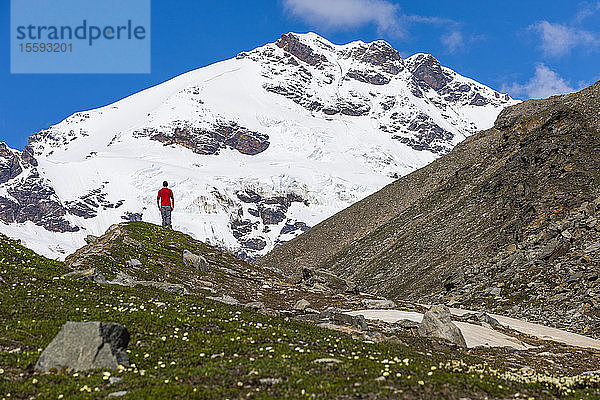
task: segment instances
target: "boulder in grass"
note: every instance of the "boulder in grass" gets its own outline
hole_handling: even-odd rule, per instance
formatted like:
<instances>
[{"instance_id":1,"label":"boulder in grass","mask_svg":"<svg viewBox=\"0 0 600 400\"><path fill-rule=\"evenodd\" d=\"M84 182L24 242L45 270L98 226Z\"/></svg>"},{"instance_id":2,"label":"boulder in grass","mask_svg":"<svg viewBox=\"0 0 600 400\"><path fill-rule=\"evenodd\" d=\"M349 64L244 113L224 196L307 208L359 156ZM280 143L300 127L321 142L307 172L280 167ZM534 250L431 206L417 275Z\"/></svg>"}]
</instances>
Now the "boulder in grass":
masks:
<instances>
[{"instance_id":1,"label":"boulder in grass","mask_svg":"<svg viewBox=\"0 0 600 400\"><path fill-rule=\"evenodd\" d=\"M164 291L180 295L186 295L190 292L181 284L170 283L166 282L146 281L138 281L134 278L124 273L118 272L114 280L107 283L111 284L115 284L123 286L134 287L139 286L148 287L152 287Z\"/></svg>"},{"instance_id":2,"label":"boulder in grass","mask_svg":"<svg viewBox=\"0 0 600 400\"><path fill-rule=\"evenodd\" d=\"M59 371L65 369L76 371L81 371L100 368L116 369L120 365L127 366L129 363L126 351L131 336L125 326L115 323L93 322L70 322L65 323L57 335L42 353L35 367L37 371L47 372L53 370Z\"/></svg>"},{"instance_id":3,"label":"boulder in grass","mask_svg":"<svg viewBox=\"0 0 600 400\"><path fill-rule=\"evenodd\" d=\"M207 260L203 256L197 255L187 250L183 250L183 260L185 265L192 267L202 272L209 272L210 268Z\"/></svg>"},{"instance_id":4,"label":"boulder in grass","mask_svg":"<svg viewBox=\"0 0 600 400\"><path fill-rule=\"evenodd\" d=\"M78 280L94 283L102 284L106 284L107 281L103 274L95 268L84 270L78 270L70 272L61 276L61 278L74 278Z\"/></svg>"},{"instance_id":5,"label":"boulder in grass","mask_svg":"<svg viewBox=\"0 0 600 400\"><path fill-rule=\"evenodd\" d=\"M423 319L418 328L419 335L427 337L435 337L445 339L462 347L467 347L466 342L460 330L451 320L451 314L449 308L444 305L434 305L424 314Z\"/></svg>"},{"instance_id":6,"label":"boulder in grass","mask_svg":"<svg viewBox=\"0 0 600 400\"><path fill-rule=\"evenodd\" d=\"M234 305L234 306L239 304L238 300L228 295L224 295L222 296L216 297L210 296L206 297L207 299L220 302L226 304L230 305Z\"/></svg>"},{"instance_id":7,"label":"boulder in grass","mask_svg":"<svg viewBox=\"0 0 600 400\"><path fill-rule=\"evenodd\" d=\"M142 263L137 259L131 259L126 261L126 265L132 267L138 267L142 265Z\"/></svg>"}]
</instances>

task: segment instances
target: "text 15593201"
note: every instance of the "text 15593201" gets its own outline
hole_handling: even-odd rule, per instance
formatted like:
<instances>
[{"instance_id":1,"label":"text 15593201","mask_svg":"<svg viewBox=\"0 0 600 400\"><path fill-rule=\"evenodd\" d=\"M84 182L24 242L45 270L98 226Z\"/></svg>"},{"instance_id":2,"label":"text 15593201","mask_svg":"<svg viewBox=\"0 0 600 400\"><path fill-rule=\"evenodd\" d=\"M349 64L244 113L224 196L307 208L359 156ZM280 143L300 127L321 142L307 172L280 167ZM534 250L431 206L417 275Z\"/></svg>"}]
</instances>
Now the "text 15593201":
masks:
<instances>
[{"instance_id":1,"label":"text 15593201","mask_svg":"<svg viewBox=\"0 0 600 400\"><path fill-rule=\"evenodd\" d=\"M72 52L72 43L37 43L19 43L19 48L21 52L34 53L61 53Z\"/></svg>"}]
</instances>

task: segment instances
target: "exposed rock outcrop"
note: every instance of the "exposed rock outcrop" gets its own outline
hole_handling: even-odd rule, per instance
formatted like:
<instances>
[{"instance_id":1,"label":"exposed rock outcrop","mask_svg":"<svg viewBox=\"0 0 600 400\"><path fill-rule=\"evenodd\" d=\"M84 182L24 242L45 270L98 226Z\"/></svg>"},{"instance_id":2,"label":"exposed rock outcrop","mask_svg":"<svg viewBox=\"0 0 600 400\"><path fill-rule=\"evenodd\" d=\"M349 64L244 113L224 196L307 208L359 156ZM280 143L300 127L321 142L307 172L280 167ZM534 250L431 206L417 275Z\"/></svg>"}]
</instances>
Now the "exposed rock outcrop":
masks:
<instances>
[{"instance_id":1,"label":"exposed rock outcrop","mask_svg":"<svg viewBox=\"0 0 600 400\"><path fill-rule=\"evenodd\" d=\"M195 127L190 124L182 124L181 126L173 128L168 127L163 129L149 128L145 128L134 133L135 136L140 137L146 136L153 140L159 141L165 145L171 145L176 144L187 148L198 154L207 155L213 155L218 154L221 149L228 148L234 149L243 154L250 155L255 155L260 153L267 149L269 145L268 135L246 129L233 122L223 122L212 125L209 129Z\"/></svg>"}]
</instances>

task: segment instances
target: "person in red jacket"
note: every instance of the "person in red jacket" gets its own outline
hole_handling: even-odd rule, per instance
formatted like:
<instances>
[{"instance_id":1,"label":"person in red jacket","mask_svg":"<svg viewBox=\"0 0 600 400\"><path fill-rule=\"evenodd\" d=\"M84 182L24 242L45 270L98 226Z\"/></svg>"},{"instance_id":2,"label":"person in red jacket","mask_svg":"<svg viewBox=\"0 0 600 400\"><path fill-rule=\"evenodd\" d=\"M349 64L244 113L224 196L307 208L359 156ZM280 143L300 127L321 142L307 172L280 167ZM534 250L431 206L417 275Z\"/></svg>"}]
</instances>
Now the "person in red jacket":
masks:
<instances>
[{"instance_id":1,"label":"person in red jacket","mask_svg":"<svg viewBox=\"0 0 600 400\"><path fill-rule=\"evenodd\" d=\"M173 193L168 187L168 182L164 180L163 184L163 188L159 190L157 198L157 204L161 213L162 221L162 226L172 228L171 223L171 213L174 208L174 200Z\"/></svg>"}]
</instances>

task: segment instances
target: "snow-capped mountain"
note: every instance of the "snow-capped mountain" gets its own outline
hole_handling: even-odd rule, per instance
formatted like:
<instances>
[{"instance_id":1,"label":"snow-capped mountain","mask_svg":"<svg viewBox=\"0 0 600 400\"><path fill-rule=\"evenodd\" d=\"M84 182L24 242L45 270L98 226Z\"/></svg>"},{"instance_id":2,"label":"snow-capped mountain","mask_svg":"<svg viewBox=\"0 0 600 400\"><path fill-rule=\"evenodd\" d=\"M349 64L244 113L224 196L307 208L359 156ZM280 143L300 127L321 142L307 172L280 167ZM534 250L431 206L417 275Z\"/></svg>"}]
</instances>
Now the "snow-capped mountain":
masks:
<instances>
[{"instance_id":1,"label":"snow-capped mountain","mask_svg":"<svg viewBox=\"0 0 600 400\"><path fill-rule=\"evenodd\" d=\"M490 127L501 109L517 101L442 66L433 56L420 53L404 59L385 41L336 45L313 33L303 34L287 33L277 41L225 61L194 70L105 107L75 114L49 129L33 135L22 153L0 145L0 232L23 240L27 246L43 254L61 258L83 245L85 236L102 234L111 224L130 219L160 223L155 194L166 179L175 193L174 228L189 233L196 238L230 250L245 258L256 258L344 208L445 153L467 136Z\"/></svg>"}]
</instances>

